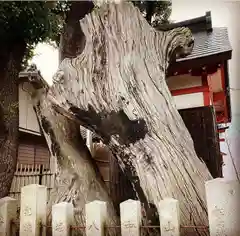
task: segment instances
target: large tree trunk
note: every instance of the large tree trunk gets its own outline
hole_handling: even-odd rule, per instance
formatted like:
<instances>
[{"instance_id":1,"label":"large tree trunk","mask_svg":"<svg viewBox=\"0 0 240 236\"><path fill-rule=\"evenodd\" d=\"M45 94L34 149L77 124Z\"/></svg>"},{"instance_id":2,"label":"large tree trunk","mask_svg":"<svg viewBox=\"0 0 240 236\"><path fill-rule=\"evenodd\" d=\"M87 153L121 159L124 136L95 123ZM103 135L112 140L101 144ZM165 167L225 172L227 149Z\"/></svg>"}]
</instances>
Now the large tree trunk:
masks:
<instances>
[{"instance_id":1,"label":"large tree trunk","mask_svg":"<svg viewBox=\"0 0 240 236\"><path fill-rule=\"evenodd\" d=\"M134 185L137 192L143 192L148 201L154 203L158 207L159 200L165 197L173 197L180 200L181 224L207 224L207 211L206 207L204 182L212 178L208 171L206 165L199 160L195 153L192 140L178 112L165 82L165 75L170 59L177 50L177 55L188 54L192 46L192 37L190 31L184 28L177 29L167 32L157 32L150 27L137 9L127 3L105 5L84 18L81 22L81 26L86 37L86 44L83 53L76 58L63 60L59 68L58 79L47 94L49 98L54 98L56 103L63 108L66 114L70 114L83 123L85 127L91 129L101 136L110 149L117 157L125 173L135 177ZM199 232L199 235L206 235L206 232Z\"/></svg>"},{"instance_id":2,"label":"large tree trunk","mask_svg":"<svg viewBox=\"0 0 240 236\"><path fill-rule=\"evenodd\" d=\"M112 202L108 194L108 192L94 160L92 159L91 155L80 134L80 128L79 123L69 119L55 112L52 100L45 95L49 88L47 84L44 84L44 81L40 80L41 81L31 81L34 87L35 87L32 94L33 105L38 118L39 123L48 145L51 155L56 161L55 184L50 196L49 209L50 211L52 205L63 201L72 202L75 208L75 215L76 225L81 226L85 225L85 204L95 200L100 200L108 202L108 215L107 226L119 224L117 216ZM117 230L115 229L108 229L108 235L117 235ZM49 213L49 223L51 218ZM78 234L82 234L81 229Z\"/></svg>"},{"instance_id":3,"label":"large tree trunk","mask_svg":"<svg viewBox=\"0 0 240 236\"><path fill-rule=\"evenodd\" d=\"M13 45L8 45L6 42L2 43L0 49L0 116L0 198L7 196L9 192L16 167L18 146L18 133L19 121L18 98L18 79L22 61L26 48L25 43L18 42L13 43Z\"/></svg>"},{"instance_id":4,"label":"large tree trunk","mask_svg":"<svg viewBox=\"0 0 240 236\"><path fill-rule=\"evenodd\" d=\"M94 5L92 1L88 0L89 1L71 1L70 9L67 13L67 14L63 31L62 35L61 33L59 52L59 61L61 62L63 59L68 58L73 58L80 54L84 48L85 44L85 38L80 26L79 21L81 19L87 14L92 11Z\"/></svg>"},{"instance_id":5,"label":"large tree trunk","mask_svg":"<svg viewBox=\"0 0 240 236\"><path fill-rule=\"evenodd\" d=\"M119 223L114 206L110 198L106 187L100 174L99 170L81 136L79 123L77 123L67 119L61 115L55 113L53 109L48 110L51 105L51 101L46 99L43 92L37 98L39 104L34 107L52 155L57 160L57 171L55 175L55 185L50 200L49 205L63 201L68 201L72 202L77 210L75 215L76 223L79 225L85 225L85 204L94 200L100 200L108 202L108 225L115 225ZM80 55L84 48L86 40L81 28L79 22L85 15L92 11L94 6L93 2L88 0L89 1L72 1L66 19L62 35L61 35L59 51L59 63L66 58L74 58L79 55ZM115 229L108 230L109 235L114 235L119 231ZM51 128L51 132L47 131L44 123L46 123L46 121ZM59 152L54 151L54 146L59 148ZM56 124L56 119L58 120L58 124ZM51 145L53 141L55 145ZM37 100L36 97L32 99Z\"/></svg>"}]
</instances>

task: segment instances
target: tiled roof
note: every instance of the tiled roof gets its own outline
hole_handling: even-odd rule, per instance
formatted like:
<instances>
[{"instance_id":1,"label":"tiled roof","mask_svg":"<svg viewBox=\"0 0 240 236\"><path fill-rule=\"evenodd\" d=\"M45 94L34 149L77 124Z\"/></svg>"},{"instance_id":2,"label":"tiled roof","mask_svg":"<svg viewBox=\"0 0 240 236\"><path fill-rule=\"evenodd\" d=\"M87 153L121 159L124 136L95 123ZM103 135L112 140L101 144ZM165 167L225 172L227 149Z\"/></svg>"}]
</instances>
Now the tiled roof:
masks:
<instances>
[{"instance_id":1,"label":"tiled roof","mask_svg":"<svg viewBox=\"0 0 240 236\"><path fill-rule=\"evenodd\" d=\"M204 57L221 53L227 52L232 50L228 36L227 28L223 27L218 27L220 28L213 28L211 32L203 31L193 33L194 39L194 46L193 50L191 54L184 58L177 59L177 62L182 61Z\"/></svg>"},{"instance_id":2,"label":"tiled roof","mask_svg":"<svg viewBox=\"0 0 240 236\"><path fill-rule=\"evenodd\" d=\"M194 46L192 53L188 56L184 58L177 59L177 62L181 62L193 59L201 58L232 51L228 36L227 28L224 27L214 28L212 26L211 12L205 12L207 13L203 16L183 21L159 26L158 29L163 31L167 31L179 27L188 27L192 32L195 39Z\"/></svg>"}]
</instances>

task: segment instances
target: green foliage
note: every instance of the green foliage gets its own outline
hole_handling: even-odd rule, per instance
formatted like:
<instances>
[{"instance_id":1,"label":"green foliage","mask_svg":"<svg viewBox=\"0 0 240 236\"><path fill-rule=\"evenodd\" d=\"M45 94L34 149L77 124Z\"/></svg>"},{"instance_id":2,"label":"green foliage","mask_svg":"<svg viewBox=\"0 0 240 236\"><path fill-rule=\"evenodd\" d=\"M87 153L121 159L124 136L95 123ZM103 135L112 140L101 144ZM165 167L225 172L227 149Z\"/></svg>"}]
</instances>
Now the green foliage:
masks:
<instances>
[{"instance_id":1,"label":"green foliage","mask_svg":"<svg viewBox=\"0 0 240 236\"><path fill-rule=\"evenodd\" d=\"M35 54L34 55L35 44L32 45L28 44L27 47L25 54L23 58L22 64L22 68L21 68L22 70L26 69L29 65L29 60L32 59Z\"/></svg>"},{"instance_id":2,"label":"green foliage","mask_svg":"<svg viewBox=\"0 0 240 236\"><path fill-rule=\"evenodd\" d=\"M59 45L60 37L66 17L66 15L70 7L71 1L66 0L64 1L1 1L0 6L0 43L3 45L10 46L20 41L24 41L28 47L23 62L23 66L25 67L29 59L34 55L33 50L37 43L46 42L55 42L57 47ZM158 24L167 23L171 12L171 1L154 1L154 8L151 14L151 22L152 26L157 26ZM146 16L149 4L151 4L151 1L132 1L138 7L142 13Z\"/></svg>"},{"instance_id":3,"label":"green foliage","mask_svg":"<svg viewBox=\"0 0 240 236\"><path fill-rule=\"evenodd\" d=\"M0 8L0 37L1 41L9 42L13 42L19 39L24 39L27 44L31 45L48 40L59 41L59 37L64 21L65 17L65 13L68 11L70 2L66 1L51 2L47 1L1 1ZM171 1L154 1L155 5L154 6L153 25L162 23L166 23L171 13ZM134 1L134 4L144 13L142 14L146 14L147 5L152 2L146 1Z\"/></svg>"},{"instance_id":4,"label":"green foliage","mask_svg":"<svg viewBox=\"0 0 240 236\"><path fill-rule=\"evenodd\" d=\"M65 9L67 4L63 1L59 2L39 1L1 1L0 6L0 43L11 50L11 46L19 42L25 42L27 46L27 50L25 56L23 60L23 68L27 65L28 60L34 55L33 50L37 43L49 41L59 42L61 32L64 20L63 16L59 12L63 13Z\"/></svg>"},{"instance_id":5,"label":"green foliage","mask_svg":"<svg viewBox=\"0 0 240 236\"><path fill-rule=\"evenodd\" d=\"M139 8L139 9L146 18L149 8L149 5L152 4L153 6L153 11L151 15L151 24L154 28L155 27L161 24L165 24L169 23L169 18L171 14L172 10L172 4L171 0L159 1L148 1L144 0L146 1L132 1L135 6Z\"/></svg>"},{"instance_id":6,"label":"green foliage","mask_svg":"<svg viewBox=\"0 0 240 236\"><path fill-rule=\"evenodd\" d=\"M61 17L57 17L57 15L53 13L51 8L49 8L45 1L8 1L1 1L0 8L0 40L10 44L23 39L27 44L32 45L46 40L56 36L61 28Z\"/></svg>"}]
</instances>

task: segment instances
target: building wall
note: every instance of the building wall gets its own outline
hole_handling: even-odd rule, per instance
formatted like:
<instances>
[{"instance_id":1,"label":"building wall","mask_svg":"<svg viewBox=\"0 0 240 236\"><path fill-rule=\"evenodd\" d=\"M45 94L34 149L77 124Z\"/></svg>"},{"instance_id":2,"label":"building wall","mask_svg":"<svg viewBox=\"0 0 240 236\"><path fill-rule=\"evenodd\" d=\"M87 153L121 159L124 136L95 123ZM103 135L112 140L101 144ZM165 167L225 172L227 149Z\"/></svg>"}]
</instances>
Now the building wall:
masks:
<instances>
[{"instance_id":1,"label":"building wall","mask_svg":"<svg viewBox=\"0 0 240 236\"><path fill-rule=\"evenodd\" d=\"M225 85L223 84L224 78L222 74L223 72L220 67L215 73L209 74L206 80L204 81L201 76L193 76L189 74L179 75L168 77L166 81L169 88L173 96L174 101L178 110L182 109L202 107L205 106L214 105L215 111L223 111L224 105L223 100L216 101L216 93L222 92ZM208 85L208 90L205 89Z\"/></svg>"},{"instance_id":2,"label":"building wall","mask_svg":"<svg viewBox=\"0 0 240 236\"><path fill-rule=\"evenodd\" d=\"M183 109L191 108L202 107L204 106L204 97L203 92L199 92L199 93L186 94L175 96L173 96L173 99L175 103L178 110Z\"/></svg>"},{"instance_id":3,"label":"building wall","mask_svg":"<svg viewBox=\"0 0 240 236\"><path fill-rule=\"evenodd\" d=\"M34 110L32 105L31 98L29 93L33 87L27 83L21 83L19 86L19 128L20 132L18 152L18 160L19 164L38 165L40 164L49 165L50 158L50 154L45 140L40 131L40 127Z\"/></svg>"},{"instance_id":4,"label":"building wall","mask_svg":"<svg viewBox=\"0 0 240 236\"><path fill-rule=\"evenodd\" d=\"M40 129L37 118L32 106L30 94L27 92L31 90L30 84L29 86L27 83L24 83L19 85L19 126L20 130L31 133L35 133L39 135L40 135Z\"/></svg>"},{"instance_id":5,"label":"building wall","mask_svg":"<svg viewBox=\"0 0 240 236\"><path fill-rule=\"evenodd\" d=\"M167 83L170 90L174 90L188 88L200 86L202 86L202 80L200 76L192 76L189 74L185 74L183 75L171 76L167 78Z\"/></svg>"},{"instance_id":6,"label":"building wall","mask_svg":"<svg viewBox=\"0 0 240 236\"><path fill-rule=\"evenodd\" d=\"M37 135L21 132L20 133L19 139L18 156L18 163L21 164L37 165L41 164L48 165L49 167L50 157L50 153L49 153L47 145L44 138L41 136L35 136Z\"/></svg>"},{"instance_id":7,"label":"building wall","mask_svg":"<svg viewBox=\"0 0 240 236\"><path fill-rule=\"evenodd\" d=\"M104 181L108 187L109 189L110 185L110 172L109 165L111 158L111 153L110 151L105 149L100 143L94 143L94 153L93 157L96 162L97 165L99 169L100 173L102 176Z\"/></svg>"},{"instance_id":8,"label":"building wall","mask_svg":"<svg viewBox=\"0 0 240 236\"><path fill-rule=\"evenodd\" d=\"M197 108L178 110L194 142L194 146L197 156L205 162L210 172L214 178L222 177L222 157L220 151L219 136L217 132L216 124L216 120L215 113L213 107L200 107L202 108Z\"/></svg>"},{"instance_id":9,"label":"building wall","mask_svg":"<svg viewBox=\"0 0 240 236\"><path fill-rule=\"evenodd\" d=\"M208 81L210 88L211 86L211 91L214 92L214 93L223 91L224 84L223 86L222 82L221 71L219 68L217 72L213 74L208 76Z\"/></svg>"},{"instance_id":10,"label":"building wall","mask_svg":"<svg viewBox=\"0 0 240 236\"><path fill-rule=\"evenodd\" d=\"M202 86L202 80L201 76L192 76L189 74L183 74L185 75L180 75L168 77L167 80L167 84L171 92L175 91L179 91L179 90L192 88ZM200 107L204 106L204 97L203 92L198 92L196 93L180 94L172 96L176 105L177 109L182 109Z\"/></svg>"}]
</instances>

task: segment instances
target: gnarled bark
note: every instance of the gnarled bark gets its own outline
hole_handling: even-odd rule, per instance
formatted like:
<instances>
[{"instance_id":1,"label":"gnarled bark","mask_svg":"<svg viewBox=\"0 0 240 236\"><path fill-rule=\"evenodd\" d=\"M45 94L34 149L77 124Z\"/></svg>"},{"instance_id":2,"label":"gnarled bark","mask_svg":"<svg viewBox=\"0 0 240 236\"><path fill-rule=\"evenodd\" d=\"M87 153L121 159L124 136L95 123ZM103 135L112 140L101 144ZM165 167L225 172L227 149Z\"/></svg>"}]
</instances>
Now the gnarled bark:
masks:
<instances>
[{"instance_id":1,"label":"gnarled bark","mask_svg":"<svg viewBox=\"0 0 240 236\"><path fill-rule=\"evenodd\" d=\"M174 197L180 201L181 224L207 224L207 215L204 182L211 178L206 166L200 161L195 153L192 140L178 112L165 82L165 75L169 62L173 55L187 55L192 49L192 37L190 31L184 28L177 29L167 32L157 32L148 25L139 12L129 2L120 4L106 4L99 9L95 10L81 21L81 26L86 37L86 44L82 54L72 59L64 59L59 68L54 85L46 91L36 90L41 96L34 96L37 102L36 111L52 153L57 157L61 169L58 176L64 179L64 173L66 173L67 184L61 189L75 201L75 195L81 196L86 202L95 198L96 190L100 192L101 199L110 200L107 195L94 165L90 160L91 156L86 148L79 148L75 140L82 140L75 131L80 123L95 132L99 135L118 159L124 172L134 180L133 184L140 199L153 203L158 207L159 200L165 197ZM203 230L199 235L208 235ZM89 179L93 176L93 186ZM70 190L65 191L67 186L71 186ZM70 184L73 178L75 185ZM44 116L48 122L44 122ZM77 188L79 193L75 194ZM83 172L88 174L83 176Z\"/></svg>"},{"instance_id":2,"label":"gnarled bark","mask_svg":"<svg viewBox=\"0 0 240 236\"><path fill-rule=\"evenodd\" d=\"M16 166L17 161L18 141L19 115L18 104L18 76L21 66L22 61L26 48L26 44L18 39L18 42L14 42L12 46L6 42L2 42L0 46L0 113L0 198L7 196L9 193Z\"/></svg>"},{"instance_id":3,"label":"gnarled bark","mask_svg":"<svg viewBox=\"0 0 240 236\"><path fill-rule=\"evenodd\" d=\"M82 51L84 47L85 42L85 38L80 26L79 21L81 19L88 13L92 10L94 6L92 1L88 0L86 1L71 1L70 10L65 14L67 14L63 31L62 36L61 34L59 53L59 59L60 63L63 59L68 58L73 58L80 54Z\"/></svg>"},{"instance_id":4,"label":"gnarled bark","mask_svg":"<svg viewBox=\"0 0 240 236\"><path fill-rule=\"evenodd\" d=\"M72 202L75 208L75 215L76 225L82 226L85 225L85 204L95 200L100 200L108 202L108 216L107 225L114 225L118 224L118 218L116 214L111 200L108 194L107 189L100 174L95 162L93 160L89 151L80 134L79 123L69 119L55 112L52 100L47 97L46 95L49 88L42 80L38 81L32 80L31 82L34 87L32 94L32 98L34 109L37 115L40 126L48 145L52 158L56 158L56 163L57 169L55 175L54 189L51 193L49 207L51 208L52 204L58 203L63 201ZM116 235L118 230L109 228L108 233L110 235ZM81 230L78 234L82 235ZM49 213L49 221L51 217Z\"/></svg>"},{"instance_id":5,"label":"gnarled bark","mask_svg":"<svg viewBox=\"0 0 240 236\"><path fill-rule=\"evenodd\" d=\"M84 18L81 22L81 26L86 37L86 44L83 53L75 58L63 60L58 71L59 77L51 88L47 96L55 99L55 103L68 113L83 123L85 127L90 129L100 135L121 163L122 168L126 174L135 178L134 185L138 193L143 192L148 201L158 205L159 200L165 197L173 197L180 200L181 224L207 224L207 215L204 182L212 178L206 167L198 158L194 150L193 142L178 112L165 82L166 69L173 54L181 55L189 53L192 47L192 37L190 31L184 28L175 29L168 32L157 32L148 25L139 12L129 3L105 5ZM199 235L206 235L206 232L199 232Z\"/></svg>"}]
</instances>

